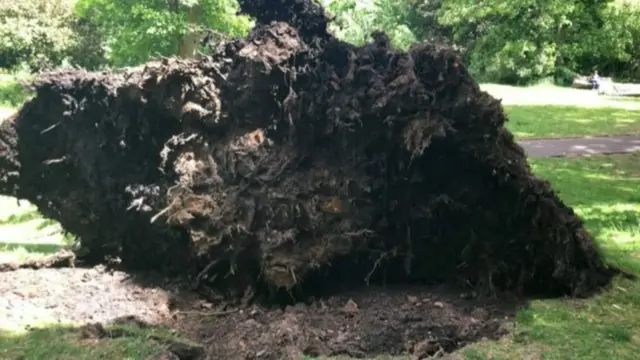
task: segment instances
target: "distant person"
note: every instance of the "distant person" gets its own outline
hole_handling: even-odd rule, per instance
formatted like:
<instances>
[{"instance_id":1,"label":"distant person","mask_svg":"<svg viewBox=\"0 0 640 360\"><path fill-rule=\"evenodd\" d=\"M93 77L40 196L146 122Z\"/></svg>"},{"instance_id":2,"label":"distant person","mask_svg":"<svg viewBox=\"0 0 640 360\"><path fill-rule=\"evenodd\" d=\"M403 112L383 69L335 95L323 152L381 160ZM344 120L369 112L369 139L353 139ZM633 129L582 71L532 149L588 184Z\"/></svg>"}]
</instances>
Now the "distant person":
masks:
<instances>
[{"instance_id":1,"label":"distant person","mask_svg":"<svg viewBox=\"0 0 640 360\"><path fill-rule=\"evenodd\" d=\"M597 70L596 69L590 79L590 82L592 86L592 89L599 90L601 82L601 79L599 75Z\"/></svg>"}]
</instances>

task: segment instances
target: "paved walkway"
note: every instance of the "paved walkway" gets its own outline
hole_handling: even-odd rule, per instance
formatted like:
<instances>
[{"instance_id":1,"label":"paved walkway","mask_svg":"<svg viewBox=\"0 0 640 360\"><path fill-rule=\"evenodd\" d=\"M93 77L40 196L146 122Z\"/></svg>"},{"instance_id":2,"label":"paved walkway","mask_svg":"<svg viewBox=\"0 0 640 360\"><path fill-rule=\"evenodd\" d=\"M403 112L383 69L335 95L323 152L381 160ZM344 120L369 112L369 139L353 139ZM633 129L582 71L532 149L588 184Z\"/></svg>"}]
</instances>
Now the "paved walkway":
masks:
<instances>
[{"instance_id":1,"label":"paved walkway","mask_svg":"<svg viewBox=\"0 0 640 360\"><path fill-rule=\"evenodd\" d=\"M602 154L623 153L640 152L640 136L613 136L609 137L562 138L552 139L528 140L517 141L525 150L530 157L551 157L578 156Z\"/></svg>"}]
</instances>

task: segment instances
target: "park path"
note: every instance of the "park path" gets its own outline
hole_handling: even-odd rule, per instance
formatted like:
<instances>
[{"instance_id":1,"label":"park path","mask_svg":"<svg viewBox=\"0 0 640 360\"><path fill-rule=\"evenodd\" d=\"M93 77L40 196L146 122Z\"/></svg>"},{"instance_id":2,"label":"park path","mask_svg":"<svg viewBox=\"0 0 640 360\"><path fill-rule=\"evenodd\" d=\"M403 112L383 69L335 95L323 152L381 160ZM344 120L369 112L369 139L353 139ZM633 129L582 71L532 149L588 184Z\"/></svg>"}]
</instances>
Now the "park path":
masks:
<instances>
[{"instance_id":1,"label":"park path","mask_svg":"<svg viewBox=\"0 0 640 360\"><path fill-rule=\"evenodd\" d=\"M619 136L594 137L572 138L556 138L529 140L520 140L518 142L525 150L529 157L554 157L579 156L605 154L624 153L640 152L640 136L632 135L623 135Z\"/></svg>"}]
</instances>

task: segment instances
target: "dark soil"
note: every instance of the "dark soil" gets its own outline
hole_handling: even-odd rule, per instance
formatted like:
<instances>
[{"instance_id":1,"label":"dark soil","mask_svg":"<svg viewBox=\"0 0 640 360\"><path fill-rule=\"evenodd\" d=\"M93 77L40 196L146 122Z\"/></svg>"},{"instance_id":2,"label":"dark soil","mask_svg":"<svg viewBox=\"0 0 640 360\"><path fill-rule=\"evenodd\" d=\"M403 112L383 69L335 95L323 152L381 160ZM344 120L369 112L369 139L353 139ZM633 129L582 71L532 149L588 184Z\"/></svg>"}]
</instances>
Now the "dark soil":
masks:
<instances>
[{"instance_id":1,"label":"dark soil","mask_svg":"<svg viewBox=\"0 0 640 360\"><path fill-rule=\"evenodd\" d=\"M494 302L466 299L468 294L439 287L405 287L356 289L306 304L301 303L284 309L254 305L231 306L202 300L197 295L179 290L160 276L138 276L135 282L125 273L99 268L89 269L76 268L60 269L20 270L0 273L0 315L4 325L22 326L41 321L88 323L80 329L81 335L96 338L126 336L107 332L101 324L135 322L145 326L169 326L196 343L202 345L210 359L267 359L300 360L302 356L341 355L358 358L380 355L411 355L421 358L452 351L473 341L498 338L505 334L518 303L501 301L501 306ZM179 344L168 344L171 351L163 356L170 358L188 358L187 354L200 351L198 346L178 350Z\"/></svg>"},{"instance_id":2,"label":"dark soil","mask_svg":"<svg viewBox=\"0 0 640 360\"><path fill-rule=\"evenodd\" d=\"M300 303L282 310L253 306L246 308L230 308L186 315L177 324L183 332L203 343L210 353L221 359L300 359L304 356L336 356L341 355L356 358L370 358L379 355L411 355L420 359L435 355L443 355L480 339L496 339L506 334L516 307L516 302L499 306L486 302L460 299L461 293L439 288L397 286L389 289L375 287L347 292L308 304Z\"/></svg>"}]
</instances>

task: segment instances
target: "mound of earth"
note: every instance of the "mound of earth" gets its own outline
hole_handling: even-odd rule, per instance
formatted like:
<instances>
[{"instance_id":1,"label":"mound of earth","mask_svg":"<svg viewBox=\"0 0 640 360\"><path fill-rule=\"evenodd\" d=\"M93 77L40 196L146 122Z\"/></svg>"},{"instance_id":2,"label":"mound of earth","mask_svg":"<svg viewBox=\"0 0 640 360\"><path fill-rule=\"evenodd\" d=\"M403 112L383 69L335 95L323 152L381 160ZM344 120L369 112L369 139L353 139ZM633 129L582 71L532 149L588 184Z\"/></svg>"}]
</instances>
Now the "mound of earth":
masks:
<instances>
[{"instance_id":1,"label":"mound of earth","mask_svg":"<svg viewBox=\"0 0 640 360\"><path fill-rule=\"evenodd\" d=\"M258 23L247 37L215 45L213 55L196 60L165 59L139 67L106 72L62 71L44 74L32 84L37 95L0 127L0 193L25 198L80 239L85 262L119 256L125 266L190 275L197 284L236 297L267 294L299 299L339 283L387 283L454 280L480 291L502 289L580 294L607 283L614 272L605 266L581 220L557 197L549 183L533 176L524 152L504 125L507 120L500 102L480 90L455 51L430 44L418 44L406 51L394 49L385 33L375 32L371 43L358 48L329 35L323 9L312 0L240 1L242 12L254 17Z\"/></svg>"}]
</instances>

